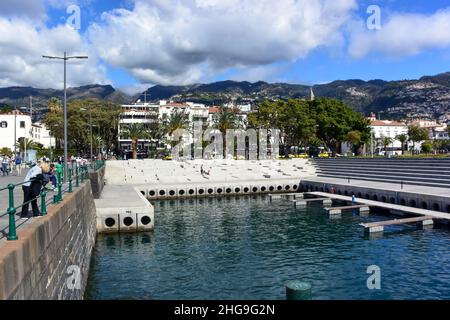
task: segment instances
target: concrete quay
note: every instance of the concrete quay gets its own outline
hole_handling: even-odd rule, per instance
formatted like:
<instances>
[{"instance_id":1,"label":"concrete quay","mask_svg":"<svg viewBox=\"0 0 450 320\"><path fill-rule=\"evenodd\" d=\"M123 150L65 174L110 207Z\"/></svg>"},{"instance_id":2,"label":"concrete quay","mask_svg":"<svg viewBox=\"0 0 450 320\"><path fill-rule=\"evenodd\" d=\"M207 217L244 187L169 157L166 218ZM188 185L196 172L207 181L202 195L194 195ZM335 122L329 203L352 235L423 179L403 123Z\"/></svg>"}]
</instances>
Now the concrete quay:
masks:
<instances>
[{"instance_id":1,"label":"concrete quay","mask_svg":"<svg viewBox=\"0 0 450 320\"><path fill-rule=\"evenodd\" d=\"M322 192L328 194L334 193L335 195L350 196L355 195L360 203L362 199L367 200L371 200L376 203L383 203L410 207L412 211L416 209L431 210L437 212L450 213L450 194L449 189L437 187L423 186L408 184L403 185L396 183L350 179L351 180L340 178L311 176L301 179L300 186L300 191L311 192Z\"/></svg>"},{"instance_id":2,"label":"concrete quay","mask_svg":"<svg viewBox=\"0 0 450 320\"><path fill-rule=\"evenodd\" d=\"M298 192L300 178L314 174L315 170L308 159L291 159L274 161L270 160L254 161L226 160L196 160L181 162L174 161L148 160L108 161L106 169L105 179L106 185L133 185L146 197L151 200L177 199L237 195L287 193ZM202 169L206 173L202 174Z\"/></svg>"},{"instance_id":3,"label":"concrete quay","mask_svg":"<svg viewBox=\"0 0 450 320\"><path fill-rule=\"evenodd\" d=\"M153 230L154 226L154 208L145 197L141 194L137 188L130 186L122 186L108 185L104 187L99 199L95 199L97 226L97 232L101 233L122 232L136 232Z\"/></svg>"}]
</instances>

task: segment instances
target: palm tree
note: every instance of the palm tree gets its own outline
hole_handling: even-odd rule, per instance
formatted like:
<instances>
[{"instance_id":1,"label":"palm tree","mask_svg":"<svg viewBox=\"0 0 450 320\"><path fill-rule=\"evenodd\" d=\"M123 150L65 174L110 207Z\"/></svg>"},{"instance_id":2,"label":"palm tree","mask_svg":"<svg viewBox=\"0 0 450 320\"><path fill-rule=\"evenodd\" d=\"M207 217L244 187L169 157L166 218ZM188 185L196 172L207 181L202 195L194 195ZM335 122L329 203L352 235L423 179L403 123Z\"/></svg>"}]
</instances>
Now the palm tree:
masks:
<instances>
[{"instance_id":1,"label":"palm tree","mask_svg":"<svg viewBox=\"0 0 450 320\"><path fill-rule=\"evenodd\" d=\"M25 152L25 150L35 149L39 149L39 144L32 140L27 138L22 137L20 138L19 138L15 145L19 152Z\"/></svg>"},{"instance_id":2,"label":"palm tree","mask_svg":"<svg viewBox=\"0 0 450 320\"><path fill-rule=\"evenodd\" d=\"M389 137L382 137L381 140L381 142L383 146L385 152L385 156L387 156L387 148L393 141L393 139Z\"/></svg>"},{"instance_id":3,"label":"palm tree","mask_svg":"<svg viewBox=\"0 0 450 320\"><path fill-rule=\"evenodd\" d=\"M145 139L148 137L148 133L146 128L145 127L142 123L132 123L134 124L129 124L122 132L123 137L129 139L131 139L132 143L132 145L133 159L137 159L137 146L140 139Z\"/></svg>"},{"instance_id":4,"label":"palm tree","mask_svg":"<svg viewBox=\"0 0 450 320\"><path fill-rule=\"evenodd\" d=\"M407 134L401 134L399 135L395 138L401 142L401 146L402 156L404 153L404 148L405 144L408 140L409 138Z\"/></svg>"},{"instance_id":5,"label":"palm tree","mask_svg":"<svg viewBox=\"0 0 450 320\"><path fill-rule=\"evenodd\" d=\"M214 128L219 130L222 134L223 138L223 153L224 159L226 156L226 131L229 129L237 129L241 127L241 120L237 112L233 109L226 107L221 107L219 113L216 114L213 119L214 123Z\"/></svg>"},{"instance_id":6,"label":"palm tree","mask_svg":"<svg viewBox=\"0 0 450 320\"><path fill-rule=\"evenodd\" d=\"M183 111L177 111L173 113L172 113L169 118L166 124L166 130L169 135L172 135L174 131L178 130L179 129L185 129L189 127L189 114Z\"/></svg>"}]
</instances>

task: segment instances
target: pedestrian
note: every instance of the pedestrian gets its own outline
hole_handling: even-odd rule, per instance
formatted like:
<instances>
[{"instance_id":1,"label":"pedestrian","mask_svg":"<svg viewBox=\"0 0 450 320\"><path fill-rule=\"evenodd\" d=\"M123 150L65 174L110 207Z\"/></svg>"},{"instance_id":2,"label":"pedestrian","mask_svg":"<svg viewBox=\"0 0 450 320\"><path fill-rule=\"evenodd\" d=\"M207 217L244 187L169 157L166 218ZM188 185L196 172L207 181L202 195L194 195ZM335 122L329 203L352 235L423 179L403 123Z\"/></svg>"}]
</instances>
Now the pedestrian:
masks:
<instances>
[{"instance_id":1,"label":"pedestrian","mask_svg":"<svg viewBox=\"0 0 450 320\"><path fill-rule=\"evenodd\" d=\"M3 161L3 157L0 153L0 171L2 175L4 175L3 172L3 166L2 165Z\"/></svg>"},{"instance_id":2,"label":"pedestrian","mask_svg":"<svg viewBox=\"0 0 450 320\"><path fill-rule=\"evenodd\" d=\"M16 172L17 176L21 176L22 168L22 159L20 155L21 154L18 154L15 159L16 168Z\"/></svg>"},{"instance_id":3,"label":"pedestrian","mask_svg":"<svg viewBox=\"0 0 450 320\"><path fill-rule=\"evenodd\" d=\"M29 170L24 180L25 181L22 187L24 198L21 213L21 218L26 218L30 218L28 210L30 201L31 203L34 218L41 215L37 204L37 199L39 196L43 185L45 181L45 178L43 174L47 173L49 171L49 167L47 163L43 163L39 165L36 164Z\"/></svg>"},{"instance_id":4,"label":"pedestrian","mask_svg":"<svg viewBox=\"0 0 450 320\"><path fill-rule=\"evenodd\" d=\"M204 174L203 163L201 166L201 175L203 175Z\"/></svg>"},{"instance_id":5,"label":"pedestrian","mask_svg":"<svg viewBox=\"0 0 450 320\"><path fill-rule=\"evenodd\" d=\"M9 161L9 157L5 155L2 160L2 166L3 176L8 176L9 174L9 167L8 169Z\"/></svg>"},{"instance_id":6,"label":"pedestrian","mask_svg":"<svg viewBox=\"0 0 450 320\"><path fill-rule=\"evenodd\" d=\"M55 165L53 163L49 165L51 166L50 167L48 173L46 175L48 179L48 180L52 182L52 191L56 191L55 190L57 186L57 181Z\"/></svg>"}]
</instances>

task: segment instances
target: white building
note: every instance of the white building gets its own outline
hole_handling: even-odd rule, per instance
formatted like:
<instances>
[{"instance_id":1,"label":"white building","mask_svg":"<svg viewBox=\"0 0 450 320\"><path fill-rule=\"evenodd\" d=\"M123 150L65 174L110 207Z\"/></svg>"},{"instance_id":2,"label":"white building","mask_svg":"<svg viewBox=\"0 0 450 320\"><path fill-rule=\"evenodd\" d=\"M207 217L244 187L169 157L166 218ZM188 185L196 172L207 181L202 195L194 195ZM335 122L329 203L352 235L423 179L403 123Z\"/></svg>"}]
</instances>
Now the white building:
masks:
<instances>
[{"instance_id":1,"label":"white building","mask_svg":"<svg viewBox=\"0 0 450 320\"><path fill-rule=\"evenodd\" d=\"M31 135L31 139L35 142L43 145L44 148L48 148L53 147L54 149L56 145L56 141L55 139L47 128L44 123L39 122L35 122L37 123L32 124Z\"/></svg>"},{"instance_id":2,"label":"white building","mask_svg":"<svg viewBox=\"0 0 450 320\"><path fill-rule=\"evenodd\" d=\"M381 139L385 137L392 139L392 143L386 148L394 154L398 154L401 153L402 145L400 141L399 141L397 137L402 134L408 134L408 127L406 123L394 121L384 120L374 120L372 117L371 122L369 127L370 127L372 131L372 135L374 139ZM378 149L380 151L384 148L379 146Z\"/></svg>"},{"instance_id":3,"label":"white building","mask_svg":"<svg viewBox=\"0 0 450 320\"><path fill-rule=\"evenodd\" d=\"M0 114L0 148L8 148L12 151L14 151L14 147L17 141L21 138L31 139L32 124L30 115L23 113L19 111L13 111L5 114Z\"/></svg>"}]
</instances>

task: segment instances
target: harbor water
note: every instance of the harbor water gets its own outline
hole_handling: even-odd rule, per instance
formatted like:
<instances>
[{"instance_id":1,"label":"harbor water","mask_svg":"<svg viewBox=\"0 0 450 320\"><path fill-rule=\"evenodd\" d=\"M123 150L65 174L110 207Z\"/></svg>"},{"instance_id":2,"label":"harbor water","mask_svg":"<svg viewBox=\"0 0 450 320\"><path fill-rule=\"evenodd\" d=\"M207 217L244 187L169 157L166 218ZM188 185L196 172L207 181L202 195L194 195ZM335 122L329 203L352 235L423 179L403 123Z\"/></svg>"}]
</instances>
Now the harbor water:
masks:
<instances>
[{"instance_id":1,"label":"harbor water","mask_svg":"<svg viewBox=\"0 0 450 320\"><path fill-rule=\"evenodd\" d=\"M266 196L239 197L168 201L155 202L155 230L151 233L98 235L92 258L85 299L285 299L285 283L291 280L302 280L312 285L312 299L450 299L450 274L447 269L450 264L450 231L439 227L428 230L419 230L412 226L399 226L387 227L383 235L373 238L366 237L359 223L377 221L393 218L380 215L360 217L354 212L343 212L341 219L330 219L320 205L312 205L304 209L296 209L289 200L277 200L271 203ZM379 267L380 289L369 289L368 283L373 275L371 266Z\"/></svg>"}]
</instances>

